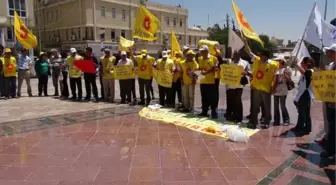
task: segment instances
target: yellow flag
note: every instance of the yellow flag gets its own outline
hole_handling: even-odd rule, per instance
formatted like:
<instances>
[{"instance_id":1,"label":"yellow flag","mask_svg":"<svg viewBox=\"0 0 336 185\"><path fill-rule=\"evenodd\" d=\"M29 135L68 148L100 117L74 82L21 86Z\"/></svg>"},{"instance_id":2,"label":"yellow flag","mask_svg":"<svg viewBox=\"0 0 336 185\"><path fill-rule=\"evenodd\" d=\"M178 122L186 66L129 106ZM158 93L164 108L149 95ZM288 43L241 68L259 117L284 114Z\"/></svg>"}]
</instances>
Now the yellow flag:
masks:
<instances>
[{"instance_id":1,"label":"yellow flag","mask_svg":"<svg viewBox=\"0 0 336 185\"><path fill-rule=\"evenodd\" d=\"M160 27L160 21L148 10L142 5L139 5L139 9L136 15L135 25L133 31L133 37L136 38L143 40L150 41L156 40L156 34Z\"/></svg>"},{"instance_id":2,"label":"yellow flag","mask_svg":"<svg viewBox=\"0 0 336 185\"><path fill-rule=\"evenodd\" d=\"M129 51L129 47L130 49L134 44L136 42L126 39L125 38L120 36L118 50L121 51Z\"/></svg>"},{"instance_id":3,"label":"yellow flag","mask_svg":"<svg viewBox=\"0 0 336 185\"><path fill-rule=\"evenodd\" d=\"M17 41L21 44L23 48L28 49L34 48L37 44L37 40L35 36L32 33L26 26L23 22L18 15L16 11L14 13L14 28L15 34Z\"/></svg>"},{"instance_id":4,"label":"yellow flag","mask_svg":"<svg viewBox=\"0 0 336 185\"><path fill-rule=\"evenodd\" d=\"M233 0L232 0L232 4L235 15L239 26L242 32L245 36L249 38L258 41L263 47L263 42L259 37L259 36L253 29L245 18L243 14L239 8L234 2Z\"/></svg>"},{"instance_id":5,"label":"yellow flag","mask_svg":"<svg viewBox=\"0 0 336 185\"><path fill-rule=\"evenodd\" d=\"M181 49L177 39L172 29L171 32L171 55L174 57L177 52L181 51Z\"/></svg>"}]
</instances>

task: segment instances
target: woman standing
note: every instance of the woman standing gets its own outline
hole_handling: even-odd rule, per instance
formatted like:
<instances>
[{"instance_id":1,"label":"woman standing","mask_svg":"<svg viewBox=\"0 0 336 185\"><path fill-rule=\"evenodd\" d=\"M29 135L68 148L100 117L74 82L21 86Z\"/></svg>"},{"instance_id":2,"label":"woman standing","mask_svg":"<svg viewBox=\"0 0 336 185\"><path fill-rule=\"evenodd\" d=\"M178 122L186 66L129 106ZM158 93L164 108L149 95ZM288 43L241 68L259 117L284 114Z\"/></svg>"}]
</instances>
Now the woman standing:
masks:
<instances>
[{"instance_id":1,"label":"woman standing","mask_svg":"<svg viewBox=\"0 0 336 185\"><path fill-rule=\"evenodd\" d=\"M276 70L275 75L275 82L273 87L274 105L274 126L279 126L280 124L280 112L279 105L281 108L281 110L283 122L286 127L290 124L290 120L288 112L286 105L286 101L288 93L288 88L287 83L292 81L291 79L292 73L290 68L286 66L286 61L284 56L280 55L274 60L278 62L279 62L279 68Z\"/></svg>"},{"instance_id":2,"label":"woman standing","mask_svg":"<svg viewBox=\"0 0 336 185\"><path fill-rule=\"evenodd\" d=\"M35 66L35 70L38 77L38 95L41 96L42 96L42 90L45 96L48 96L48 91L47 93L48 85L48 77L50 74L50 69L48 61L48 57L47 57L46 53L42 52L41 51L39 59L36 63Z\"/></svg>"},{"instance_id":3,"label":"woman standing","mask_svg":"<svg viewBox=\"0 0 336 185\"><path fill-rule=\"evenodd\" d=\"M314 64L314 60L312 58L308 57L304 57L300 65L302 66L297 65L298 69L302 75L301 75L299 83L298 92L294 102L298 110L298 119L297 124L293 129L294 132L305 135L310 133L312 128L311 118L310 113L310 109L313 98L314 100L314 95L311 87L311 83Z\"/></svg>"}]
</instances>

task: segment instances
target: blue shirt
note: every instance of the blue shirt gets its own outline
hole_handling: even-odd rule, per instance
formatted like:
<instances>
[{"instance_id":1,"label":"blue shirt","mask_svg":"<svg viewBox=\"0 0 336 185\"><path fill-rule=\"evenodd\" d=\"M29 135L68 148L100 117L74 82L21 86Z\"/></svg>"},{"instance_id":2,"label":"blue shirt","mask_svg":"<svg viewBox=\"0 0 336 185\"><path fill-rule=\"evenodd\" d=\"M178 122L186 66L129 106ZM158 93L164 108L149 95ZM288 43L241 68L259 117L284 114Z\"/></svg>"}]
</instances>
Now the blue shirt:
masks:
<instances>
[{"instance_id":1,"label":"blue shirt","mask_svg":"<svg viewBox=\"0 0 336 185\"><path fill-rule=\"evenodd\" d=\"M26 70L30 68L31 62L30 57L27 55L19 55L18 60L18 69L21 70Z\"/></svg>"}]
</instances>

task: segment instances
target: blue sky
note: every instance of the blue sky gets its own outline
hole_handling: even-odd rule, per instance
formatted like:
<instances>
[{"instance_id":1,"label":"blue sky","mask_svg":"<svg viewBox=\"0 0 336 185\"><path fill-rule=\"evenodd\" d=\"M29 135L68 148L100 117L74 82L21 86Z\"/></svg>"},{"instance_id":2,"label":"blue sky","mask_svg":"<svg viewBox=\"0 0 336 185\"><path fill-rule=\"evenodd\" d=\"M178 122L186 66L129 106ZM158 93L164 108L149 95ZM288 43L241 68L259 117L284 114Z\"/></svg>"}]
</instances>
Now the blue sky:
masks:
<instances>
[{"instance_id":1,"label":"blue sky","mask_svg":"<svg viewBox=\"0 0 336 185\"><path fill-rule=\"evenodd\" d=\"M308 19L315 0L234 0L244 14L247 20L257 33L264 33L270 36L274 36L278 38L282 38L286 40L296 40L301 37ZM150 1L164 3L162 4L176 5L180 4L189 9L189 27L198 24L205 28L208 26L208 14L210 18L209 20L210 26L216 23L224 25L227 12L231 17L235 17L232 9L231 0L148 0ZM335 0L328 0L327 21L329 21L336 17L336 7ZM324 16L325 0L316 0L320 11Z\"/></svg>"}]
</instances>

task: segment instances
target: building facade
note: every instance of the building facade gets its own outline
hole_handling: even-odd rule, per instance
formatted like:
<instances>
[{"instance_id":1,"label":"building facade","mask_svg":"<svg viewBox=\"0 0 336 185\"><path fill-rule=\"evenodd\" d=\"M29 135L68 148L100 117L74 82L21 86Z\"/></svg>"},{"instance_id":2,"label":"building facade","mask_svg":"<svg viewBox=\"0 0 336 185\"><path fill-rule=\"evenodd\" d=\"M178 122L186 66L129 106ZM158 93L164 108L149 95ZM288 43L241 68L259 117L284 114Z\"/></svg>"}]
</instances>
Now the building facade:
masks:
<instances>
[{"instance_id":1,"label":"building facade","mask_svg":"<svg viewBox=\"0 0 336 185\"><path fill-rule=\"evenodd\" d=\"M40 35L42 48L46 49L53 48L58 48L62 50L67 50L72 47L82 50L86 47L92 47L97 52L104 47L109 47L116 53L120 35L128 39L132 40L132 30L135 23L135 18L140 0L43 0L39 3L35 3L35 10L37 26L34 30L35 35ZM188 29L188 10L177 6L170 6L151 2L147 2L146 7L160 20L161 24L160 30L157 34L158 39L153 42L148 42L135 39L136 43L136 48L143 49L147 49L149 53L155 53L165 48L169 48L171 30L173 29L181 45L197 45L198 40L208 37L208 32L198 29Z\"/></svg>"},{"instance_id":2,"label":"building facade","mask_svg":"<svg viewBox=\"0 0 336 185\"><path fill-rule=\"evenodd\" d=\"M8 47L13 48L15 44L15 37L13 28L14 22L14 12L16 11L28 28L32 29L35 25L34 13L33 2L35 0L0 0L0 44L5 46Z\"/></svg>"}]
</instances>

